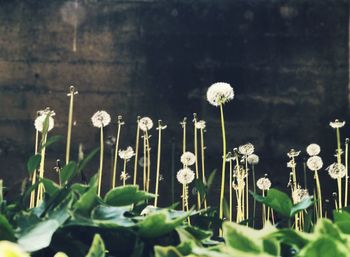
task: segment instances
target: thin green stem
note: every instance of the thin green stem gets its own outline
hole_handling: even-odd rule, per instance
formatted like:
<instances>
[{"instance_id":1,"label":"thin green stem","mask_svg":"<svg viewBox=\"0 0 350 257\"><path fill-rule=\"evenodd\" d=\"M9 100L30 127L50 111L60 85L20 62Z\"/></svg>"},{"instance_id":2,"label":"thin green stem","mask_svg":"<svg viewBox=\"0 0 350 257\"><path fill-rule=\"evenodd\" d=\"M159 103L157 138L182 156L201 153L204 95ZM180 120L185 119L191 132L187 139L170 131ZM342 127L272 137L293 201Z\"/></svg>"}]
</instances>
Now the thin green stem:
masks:
<instances>
[{"instance_id":1,"label":"thin green stem","mask_svg":"<svg viewBox=\"0 0 350 257\"><path fill-rule=\"evenodd\" d=\"M246 186L245 184L246 188L246 219L249 220L249 176L248 169L247 156L246 156L245 160L245 164L246 180ZM247 224L248 226L248 223Z\"/></svg>"},{"instance_id":2,"label":"thin green stem","mask_svg":"<svg viewBox=\"0 0 350 257\"><path fill-rule=\"evenodd\" d=\"M340 167L341 164L341 150L340 133L340 129L338 128L336 128L337 146L337 162ZM341 182L341 178L338 178L338 208L341 209L342 207L342 195Z\"/></svg>"},{"instance_id":3,"label":"thin green stem","mask_svg":"<svg viewBox=\"0 0 350 257\"><path fill-rule=\"evenodd\" d=\"M103 165L104 147L104 139L103 130L103 126L101 126L100 131L100 157L99 172L98 189L98 196L102 195L101 194L102 175L103 169Z\"/></svg>"},{"instance_id":4,"label":"thin green stem","mask_svg":"<svg viewBox=\"0 0 350 257\"><path fill-rule=\"evenodd\" d=\"M196 125L197 121L196 119L196 115L194 113L195 118L194 119L194 145L195 163L195 172L196 178L198 181L199 177L199 173L198 160L198 137ZM199 191L197 189L197 207L199 211L201 208L201 200Z\"/></svg>"},{"instance_id":5,"label":"thin green stem","mask_svg":"<svg viewBox=\"0 0 350 257\"><path fill-rule=\"evenodd\" d=\"M255 170L255 166L253 163L252 168L252 172L253 186L253 190L255 196L256 193L256 183ZM253 208L253 228L255 228L256 211L256 201L254 197Z\"/></svg>"},{"instance_id":6,"label":"thin green stem","mask_svg":"<svg viewBox=\"0 0 350 257\"><path fill-rule=\"evenodd\" d=\"M318 174L318 171L315 171L315 176L317 192L318 200L318 204L319 218L322 218L323 214L322 203L322 198L321 187Z\"/></svg>"},{"instance_id":7,"label":"thin green stem","mask_svg":"<svg viewBox=\"0 0 350 257\"><path fill-rule=\"evenodd\" d=\"M232 221L233 209L233 186L232 188L233 180L233 174L232 159L230 159L229 162L229 193L229 214L230 212L229 221L233 222Z\"/></svg>"},{"instance_id":8,"label":"thin green stem","mask_svg":"<svg viewBox=\"0 0 350 257\"><path fill-rule=\"evenodd\" d=\"M139 126L139 121L140 117L138 115L137 119L137 123L136 140L135 153L134 166L134 170L133 185L136 185L137 181L137 176L138 160L139 144L140 131Z\"/></svg>"},{"instance_id":9,"label":"thin green stem","mask_svg":"<svg viewBox=\"0 0 350 257\"><path fill-rule=\"evenodd\" d=\"M123 186L127 185L126 184L126 175L127 177L126 167L127 159L124 159L123 172L124 170L123 182Z\"/></svg>"},{"instance_id":10,"label":"thin green stem","mask_svg":"<svg viewBox=\"0 0 350 257\"><path fill-rule=\"evenodd\" d=\"M345 198L344 207L347 207L348 203L348 186L349 180L348 182L349 177L348 170L348 161L349 147L349 143L347 138L345 145L345 165L346 169L345 186Z\"/></svg>"},{"instance_id":11,"label":"thin green stem","mask_svg":"<svg viewBox=\"0 0 350 257\"><path fill-rule=\"evenodd\" d=\"M70 98L69 110L68 117L67 137L66 150L66 164L68 164L70 159L70 153L71 137L73 118L74 99L74 95L78 92L75 91L74 85L70 87L70 92L68 95Z\"/></svg>"},{"instance_id":12,"label":"thin green stem","mask_svg":"<svg viewBox=\"0 0 350 257\"><path fill-rule=\"evenodd\" d=\"M220 210L219 215L220 219L223 219L223 210L224 198L225 180L225 176L226 158L226 137L224 119L223 106L224 105L220 104L221 123L222 133L222 174L221 184L220 203Z\"/></svg>"},{"instance_id":13,"label":"thin green stem","mask_svg":"<svg viewBox=\"0 0 350 257\"><path fill-rule=\"evenodd\" d=\"M116 141L114 155L113 171L112 182L112 188L115 188L116 186L117 172L117 162L118 158L119 144L121 128L122 123L121 122L121 116L118 116L118 123L116 137Z\"/></svg>"},{"instance_id":14,"label":"thin green stem","mask_svg":"<svg viewBox=\"0 0 350 257\"><path fill-rule=\"evenodd\" d=\"M202 179L204 185L206 185L206 181L205 166L205 162L204 145L204 133L203 128L200 129L201 143L201 157ZM204 201L204 207L206 210L207 206L207 196L206 194Z\"/></svg>"},{"instance_id":15,"label":"thin green stem","mask_svg":"<svg viewBox=\"0 0 350 257\"><path fill-rule=\"evenodd\" d=\"M44 133L43 132L41 145L43 146L41 150L41 159L39 169L39 176L41 179L44 178L44 171L45 159L46 147L44 146L46 143L47 137L47 133L48 132ZM44 188L42 183L40 183L38 187L37 198L36 206L39 206L43 198Z\"/></svg>"},{"instance_id":16,"label":"thin green stem","mask_svg":"<svg viewBox=\"0 0 350 257\"><path fill-rule=\"evenodd\" d=\"M161 150L161 144L162 128L161 121L159 121L158 132L158 140L157 157L157 162L156 173L156 177L155 196L155 200L154 205L156 208L158 204L158 200L159 194L158 195L159 188L159 184L160 168Z\"/></svg>"}]
</instances>

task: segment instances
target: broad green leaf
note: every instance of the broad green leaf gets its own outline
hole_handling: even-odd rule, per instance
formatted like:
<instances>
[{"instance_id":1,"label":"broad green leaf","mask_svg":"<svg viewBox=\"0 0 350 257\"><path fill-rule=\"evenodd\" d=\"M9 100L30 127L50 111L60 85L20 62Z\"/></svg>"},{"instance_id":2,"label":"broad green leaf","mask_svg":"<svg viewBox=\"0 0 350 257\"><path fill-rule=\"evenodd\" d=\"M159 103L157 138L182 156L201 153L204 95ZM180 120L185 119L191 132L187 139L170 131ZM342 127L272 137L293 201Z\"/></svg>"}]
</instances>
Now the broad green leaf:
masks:
<instances>
[{"instance_id":1,"label":"broad green leaf","mask_svg":"<svg viewBox=\"0 0 350 257\"><path fill-rule=\"evenodd\" d=\"M270 238L275 238L281 242L286 244L298 248L296 249L301 249L310 242L313 238L314 237L310 234L309 234L291 229L279 229L279 230L271 234L270 233Z\"/></svg>"},{"instance_id":2,"label":"broad green leaf","mask_svg":"<svg viewBox=\"0 0 350 257\"><path fill-rule=\"evenodd\" d=\"M15 240L14 231L11 225L8 221L6 217L0 214L0 241L2 240L13 241Z\"/></svg>"},{"instance_id":3,"label":"broad green leaf","mask_svg":"<svg viewBox=\"0 0 350 257\"><path fill-rule=\"evenodd\" d=\"M62 140L64 137L60 135L56 135L56 136L49 137L46 142L46 143L41 146L39 150L40 150L45 147L46 148L55 143Z\"/></svg>"},{"instance_id":4,"label":"broad green leaf","mask_svg":"<svg viewBox=\"0 0 350 257\"><path fill-rule=\"evenodd\" d=\"M95 234L92 244L86 257L104 257L106 251L104 243L100 235L99 234Z\"/></svg>"},{"instance_id":5,"label":"broad green leaf","mask_svg":"<svg viewBox=\"0 0 350 257\"><path fill-rule=\"evenodd\" d=\"M338 240L345 243L346 241L338 227L329 220L327 219L320 219L316 224L314 230L315 237L316 236L329 236L335 240Z\"/></svg>"},{"instance_id":6,"label":"broad green leaf","mask_svg":"<svg viewBox=\"0 0 350 257\"><path fill-rule=\"evenodd\" d=\"M155 246L154 250L155 252L155 257L184 257L184 255L183 255L178 251L176 247L172 246L165 246L167 247L159 246Z\"/></svg>"},{"instance_id":7,"label":"broad green leaf","mask_svg":"<svg viewBox=\"0 0 350 257\"><path fill-rule=\"evenodd\" d=\"M312 197L308 197L308 198L300 202L295 205L294 204L291 210L290 217L294 216L297 213L308 208L312 205L314 204L313 199Z\"/></svg>"},{"instance_id":8,"label":"broad green leaf","mask_svg":"<svg viewBox=\"0 0 350 257\"><path fill-rule=\"evenodd\" d=\"M184 213L182 216L172 219L171 218L168 210L164 209L164 210L152 213L148 215L142 220L137 224L138 229L138 233L141 237L150 238L158 237L166 234L170 232L176 228L178 226L188 217L189 213Z\"/></svg>"},{"instance_id":9,"label":"broad green leaf","mask_svg":"<svg viewBox=\"0 0 350 257\"><path fill-rule=\"evenodd\" d=\"M194 182L194 186L199 193L200 195L200 199L201 197L202 201L205 199L206 195L206 188L202 180L200 179L195 179Z\"/></svg>"},{"instance_id":10,"label":"broad green leaf","mask_svg":"<svg viewBox=\"0 0 350 257\"><path fill-rule=\"evenodd\" d=\"M128 211L129 211L129 206L119 207L104 206L100 205L102 206L97 206L92 212L91 218L93 219L94 223L98 224L101 227L111 228L120 227L131 227L135 225L135 223L129 218L123 215Z\"/></svg>"},{"instance_id":11,"label":"broad green leaf","mask_svg":"<svg viewBox=\"0 0 350 257\"><path fill-rule=\"evenodd\" d=\"M212 231L204 230L199 228L195 226L190 226L186 225L186 226L178 228L177 230L178 232L178 229L184 230L191 234L196 240L201 241L208 239L213 235Z\"/></svg>"},{"instance_id":12,"label":"broad green leaf","mask_svg":"<svg viewBox=\"0 0 350 257\"><path fill-rule=\"evenodd\" d=\"M75 203L74 207L74 211L77 212L82 215L86 216L90 216L90 213L94 207L96 207L99 202L99 199L96 193L97 188L96 184L95 186L91 187L84 193L82 195L79 200Z\"/></svg>"},{"instance_id":13,"label":"broad green leaf","mask_svg":"<svg viewBox=\"0 0 350 257\"><path fill-rule=\"evenodd\" d=\"M148 192L140 191L138 190L138 186L128 185L127 186L117 187L109 191L105 196L104 200L108 205L117 206L124 206L134 204L136 204L142 201L149 200L149 199L154 198L154 194L146 193Z\"/></svg>"},{"instance_id":14,"label":"broad green leaf","mask_svg":"<svg viewBox=\"0 0 350 257\"><path fill-rule=\"evenodd\" d=\"M77 165L74 161L70 161L68 164L63 167L60 171L60 184L63 185L69 182L69 180L75 176L77 172Z\"/></svg>"},{"instance_id":15,"label":"broad green leaf","mask_svg":"<svg viewBox=\"0 0 350 257\"><path fill-rule=\"evenodd\" d=\"M41 156L40 154L36 154L36 155L31 156L27 163L27 169L29 173L29 175L33 175L31 174L37 169L40 164L41 160Z\"/></svg>"},{"instance_id":16,"label":"broad green leaf","mask_svg":"<svg viewBox=\"0 0 350 257\"><path fill-rule=\"evenodd\" d=\"M75 199L74 195L72 192L68 192L70 193L61 201L49 211L48 210L47 217L50 219L54 219L61 225L65 223L70 217L71 216L70 212L69 212Z\"/></svg>"},{"instance_id":17,"label":"broad green leaf","mask_svg":"<svg viewBox=\"0 0 350 257\"><path fill-rule=\"evenodd\" d=\"M33 252L45 248L49 246L53 235L56 230L57 230L59 226L59 222L55 220L47 220L39 223L35 224L29 228L19 235L18 236L18 243L22 249L28 252Z\"/></svg>"},{"instance_id":18,"label":"broad green leaf","mask_svg":"<svg viewBox=\"0 0 350 257\"><path fill-rule=\"evenodd\" d=\"M305 246L306 247L302 249L298 255L298 257L328 257L332 256L337 257L348 257L349 255L350 249L344 244L334 239L329 236L321 236L321 237Z\"/></svg>"},{"instance_id":19,"label":"broad green leaf","mask_svg":"<svg viewBox=\"0 0 350 257\"><path fill-rule=\"evenodd\" d=\"M49 179L41 178L40 181L44 186L45 190L45 193L49 195L51 197L55 195L60 189L59 185L57 184L53 181Z\"/></svg>"}]
</instances>

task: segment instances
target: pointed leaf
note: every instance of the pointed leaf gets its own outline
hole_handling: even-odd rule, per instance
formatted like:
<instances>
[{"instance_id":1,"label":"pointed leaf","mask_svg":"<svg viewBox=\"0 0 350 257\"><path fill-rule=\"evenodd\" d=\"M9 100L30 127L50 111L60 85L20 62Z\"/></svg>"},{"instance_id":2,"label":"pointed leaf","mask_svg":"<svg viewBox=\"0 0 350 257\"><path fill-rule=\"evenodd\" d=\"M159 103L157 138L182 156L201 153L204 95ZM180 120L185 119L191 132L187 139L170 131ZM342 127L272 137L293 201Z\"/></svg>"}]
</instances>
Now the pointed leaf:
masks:
<instances>
[{"instance_id":1,"label":"pointed leaf","mask_svg":"<svg viewBox=\"0 0 350 257\"><path fill-rule=\"evenodd\" d=\"M33 175L31 174L37 169L40 164L41 160L41 156L40 154L36 154L36 155L31 156L27 163L27 168L29 175Z\"/></svg>"},{"instance_id":2,"label":"pointed leaf","mask_svg":"<svg viewBox=\"0 0 350 257\"><path fill-rule=\"evenodd\" d=\"M86 257L104 257L106 251L104 243L100 235L99 234L95 234L92 244Z\"/></svg>"},{"instance_id":3,"label":"pointed leaf","mask_svg":"<svg viewBox=\"0 0 350 257\"><path fill-rule=\"evenodd\" d=\"M138 186L128 185L127 186L117 187L109 191L105 196L104 200L108 205L117 206L124 206L134 204L136 204L142 201L149 200L149 199L154 198L155 195L142 191L138 191Z\"/></svg>"}]
</instances>

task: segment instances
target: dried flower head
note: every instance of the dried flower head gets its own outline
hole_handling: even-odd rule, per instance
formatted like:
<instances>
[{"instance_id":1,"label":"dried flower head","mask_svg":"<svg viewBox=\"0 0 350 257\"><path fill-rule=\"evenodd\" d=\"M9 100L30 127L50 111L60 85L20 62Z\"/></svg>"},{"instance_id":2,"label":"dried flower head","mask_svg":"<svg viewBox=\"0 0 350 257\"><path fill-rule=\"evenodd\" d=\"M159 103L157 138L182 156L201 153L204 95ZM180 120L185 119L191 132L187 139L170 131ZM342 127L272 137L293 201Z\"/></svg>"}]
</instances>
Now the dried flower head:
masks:
<instances>
[{"instance_id":1,"label":"dried flower head","mask_svg":"<svg viewBox=\"0 0 350 257\"><path fill-rule=\"evenodd\" d=\"M118 152L119 156L121 159L128 160L132 158L135 154L132 147L130 146L129 146L124 150L119 150Z\"/></svg>"},{"instance_id":2,"label":"dried flower head","mask_svg":"<svg viewBox=\"0 0 350 257\"><path fill-rule=\"evenodd\" d=\"M120 180L127 180L131 177L130 176L127 172L123 171L122 171L120 176Z\"/></svg>"},{"instance_id":3,"label":"dried flower head","mask_svg":"<svg viewBox=\"0 0 350 257\"><path fill-rule=\"evenodd\" d=\"M329 123L329 125L333 128L338 129L336 128L341 128L345 125L345 121L341 121L337 119L335 119L335 121Z\"/></svg>"},{"instance_id":4,"label":"dried flower head","mask_svg":"<svg viewBox=\"0 0 350 257\"><path fill-rule=\"evenodd\" d=\"M206 122L204 120L200 120L195 123L195 127L198 129L205 129L206 127Z\"/></svg>"},{"instance_id":5,"label":"dried flower head","mask_svg":"<svg viewBox=\"0 0 350 257\"><path fill-rule=\"evenodd\" d=\"M248 163L252 165L257 165L259 163L259 159L260 160L258 155L254 154L250 154L249 156L248 154L247 161Z\"/></svg>"},{"instance_id":6,"label":"dried flower head","mask_svg":"<svg viewBox=\"0 0 350 257\"><path fill-rule=\"evenodd\" d=\"M321 150L320 146L317 144L313 143L309 145L308 145L306 149L306 153L307 152L309 156L315 156L319 154Z\"/></svg>"},{"instance_id":7,"label":"dried flower head","mask_svg":"<svg viewBox=\"0 0 350 257\"><path fill-rule=\"evenodd\" d=\"M342 178L346 175L346 167L342 164L337 163L333 163L328 167L327 168L329 174L331 178L335 179Z\"/></svg>"},{"instance_id":8,"label":"dried flower head","mask_svg":"<svg viewBox=\"0 0 350 257\"><path fill-rule=\"evenodd\" d=\"M232 183L232 188L235 190L241 190L245 187L245 183L244 179L240 178L237 178L235 182L234 180Z\"/></svg>"},{"instance_id":9,"label":"dried flower head","mask_svg":"<svg viewBox=\"0 0 350 257\"><path fill-rule=\"evenodd\" d=\"M226 155L226 162L229 162L234 160L235 158L233 154L231 153L233 152L228 152Z\"/></svg>"},{"instance_id":10,"label":"dried flower head","mask_svg":"<svg viewBox=\"0 0 350 257\"><path fill-rule=\"evenodd\" d=\"M298 156L299 156L300 152L301 151L296 151L295 149L291 149L287 154L288 157L290 158L294 158Z\"/></svg>"},{"instance_id":11,"label":"dried flower head","mask_svg":"<svg viewBox=\"0 0 350 257\"><path fill-rule=\"evenodd\" d=\"M257 187L261 190L269 190L271 186L271 182L268 178L264 177L263 177L259 179L258 179L256 183Z\"/></svg>"},{"instance_id":12,"label":"dried flower head","mask_svg":"<svg viewBox=\"0 0 350 257\"><path fill-rule=\"evenodd\" d=\"M249 143L242 145L238 147L238 150L240 154L247 156L253 154L254 150L254 148L253 144Z\"/></svg>"},{"instance_id":13,"label":"dried flower head","mask_svg":"<svg viewBox=\"0 0 350 257\"><path fill-rule=\"evenodd\" d=\"M176 177L179 183L183 184L184 185L191 183L194 179L195 177L195 173L190 169L186 167L187 168L180 169L177 174Z\"/></svg>"},{"instance_id":14,"label":"dried flower head","mask_svg":"<svg viewBox=\"0 0 350 257\"><path fill-rule=\"evenodd\" d=\"M188 166L190 166L194 164L196 160L196 159L195 155L191 152L187 151L189 152L186 152L182 154L180 159L182 164Z\"/></svg>"},{"instance_id":15,"label":"dried flower head","mask_svg":"<svg viewBox=\"0 0 350 257\"><path fill-rule=\"evenodd\" d=\"M323 166L323 162L321 157L317 156L314 156L310 157L307 161L307 166L310 170L315 171L316 171L320 170Z\"/></svg>"},{"instance_id":16,"label":"dried flower head","mask_svg":"<svg viewBox=\"0 0 350 257\"><path fill-rule=\"evenodd\" d=\"M144 117L140 119L138 123L140 129L145 132L146 131L147 131L151 130L153 126L153 122L151 118L147 117Z\"/></svg>"},{"instance_id":17,"label":"dried flower head","mask_svg":"<svg viewBox=\"0 0 350 257\"><path fill-rule=\"evenodd\" d=\"M101 111L97 111L91 118L92 123L94 127L98 127L99 128L107 126L111 121L111 117L110 116L106 111L102 110Z\"/></svg>"},{"instance_id":18,"label":"dried flower head","mask_svg":"<svg viewBox=\"0 0 350 257\"><path fill-rule=\"evenodd\" d=\"M48 117L48 130L46 131L51 131L54 127L54 121L53 116L55 116L55 112L47 108L48 109L38 111L38 117L36 118L34 123L35 129L39 131L39 132L43 132L44 124L47 117Z\"/></svg>"},{"instance_id":19,"label":"dried flower head","mask_svg":"<svg viewBox=\"0 0 350 257\"><path fill-rule=\"evenodd\" d=\"M300 202L309 198L310 197L309 193L307 189L303 189L299 187L297 189L293 191L292 196L292 197L294 204L296 204Z\"/></svg>"},{"instance_id":20,"label":"dried flower head","mask_svg":"<svg viewBox=\"0 0 350 257\"><path fill-rule=\"evenodd\" d=\"M218 105L224 104L234 98L234 91L230 84L223 82L218 82L213 84L208 88L207 95L207 99L209 103L215 106L220 106Z\"/></svg>"}]
</instances>

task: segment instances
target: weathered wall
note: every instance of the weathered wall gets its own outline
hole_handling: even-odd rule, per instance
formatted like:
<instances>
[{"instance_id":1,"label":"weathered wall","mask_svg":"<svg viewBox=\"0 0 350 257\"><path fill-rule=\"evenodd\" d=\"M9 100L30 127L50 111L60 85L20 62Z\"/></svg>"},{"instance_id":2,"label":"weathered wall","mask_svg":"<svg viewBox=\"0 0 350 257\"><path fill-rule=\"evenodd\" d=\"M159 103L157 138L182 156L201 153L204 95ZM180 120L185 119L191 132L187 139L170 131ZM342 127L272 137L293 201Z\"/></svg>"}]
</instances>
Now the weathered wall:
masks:
<instances>
[{"instance_id":1,"label":"weathered wall","mask_svg":"<svg viewBox=\"0 0 350 257\"><path fill-rule=\"evenodd\" d=\"M98 131L90 125L90 117L97 109L106 109L114 118L121 113L126 121L121 146L134 145L136 115L150 115L154 120L161 119L169 126L164 135L164 164L162 170L166 183L171 181L171 141L175 147L175 160L179 158L181 135L179 121L185 116L191 118L194 111L208 122L207 143L208 171L215 167L220 168L220 132L218 110L205 102L205 93L208 86L215 81L228 81L235 87L236 99L225 107L229 148L248 141L255 144L262 161L259 173L269 172L275 184L284 187L288 179L288 171L285 167L287 150L292 147L301 149L314 140L331 152L335 145L333 131L328 128L328 122L336 117L345 118L347 114L348 52L348 2L335 0L321 1L314 0L282 1L266 0L234 1L230 0L162 1L151 0L147 1L91 0L79 1L86 14L77 31L77 52L72 52L73 28L62 18L73 13L65 7L65 1L2 1L0 11L0 149L1 176L8 185L13 185L25 177L25 161L33 150L34 135L33 120L38 109L49 106L56 111L56 127L53 133L65 135L68 109L68 85L75 84L79 91L75 107L76 125L73 132L73 153L77 152L78 143L83 142L87 151L98 145ZM54 177L52 160L64 157L64 143L51 148L48 154L48 175ZM107 129L107 135L114 135L115 124ZM151 140L156 144L156 130ZM174 169L180 167L176 160ZM96 164L89 168L94 172ZM190 150L193 145L189 139Z\"/></svg>"}]
</instances>

